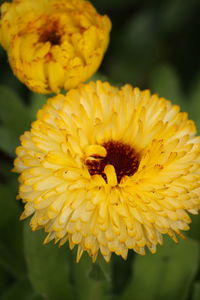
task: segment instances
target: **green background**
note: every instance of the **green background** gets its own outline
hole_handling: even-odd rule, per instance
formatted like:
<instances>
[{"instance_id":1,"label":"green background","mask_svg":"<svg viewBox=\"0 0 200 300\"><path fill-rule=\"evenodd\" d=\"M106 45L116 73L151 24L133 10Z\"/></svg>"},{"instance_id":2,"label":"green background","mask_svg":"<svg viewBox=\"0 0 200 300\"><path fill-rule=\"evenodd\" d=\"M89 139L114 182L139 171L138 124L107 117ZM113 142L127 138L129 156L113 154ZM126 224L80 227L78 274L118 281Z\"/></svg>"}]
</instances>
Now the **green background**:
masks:
<instances>
[{"instance_id":1,"label":"green background","mask_svg":"<svg viewBox=\"0 0 200 300\"><path fill-rule=\"evenodd\" d=\"M19 142L19 135L29 128L31 123L35 118L36 111L46 101L47 97L42 95L33 94L13 76L7 61L5 52L0 47L0 224L0 300L38 300L42 299L59 300L91 300L95 299L100 300L159 300L200 300L199 244L200 236L200 220L199 216L192 217L193 221L186 241L182 241L177 245L166 238L164 247L159 247L156 255L148 254L144 257L129 252L128 260L124 261L119 257L113 255L110 263L106 264L100 257L96 264L92 264L88 256L84 255L79 264L75 264L75 252L69 250L67 244L60 248L51 244L43 246L44 231L31 232L27 221L20 222L19 217L22 211L22 206L20 202L15 200L17 192L17 176L11 173L13 159L15 155L15 149ZM116 85L130 83L143 89L149 88L154 92L180 105L183 111L188 111L190 117L196 121L198 130L200 130L200 50L199 39L200 35L199 0L102 0L92 0L94 4L100 13L105 13L109 15L113 24L109 48L99 71L92 79L105 79Z\"/></svg>"}]
</instances>

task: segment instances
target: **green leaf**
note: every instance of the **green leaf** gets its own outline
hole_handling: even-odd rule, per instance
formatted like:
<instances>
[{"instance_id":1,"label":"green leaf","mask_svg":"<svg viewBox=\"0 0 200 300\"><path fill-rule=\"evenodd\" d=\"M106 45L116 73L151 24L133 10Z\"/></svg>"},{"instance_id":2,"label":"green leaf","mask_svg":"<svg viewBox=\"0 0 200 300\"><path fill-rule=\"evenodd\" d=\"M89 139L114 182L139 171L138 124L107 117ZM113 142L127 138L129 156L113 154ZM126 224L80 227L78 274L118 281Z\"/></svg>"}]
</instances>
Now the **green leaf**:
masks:
<instances>
[{"instance_id":1,"label":"green leaf","mask_svg":"<svg viewBox=\"0 0 200 300\"><path fill-rule=\"evenodd\" d=\"M0 265L0 298L1 300L1 296L3 292L8 286L10 282L10 281L12 278L9 273L7 273Z\"/></svg>"},{"instance_id":2,"label":"green leaf","mask_svg":"<svg viewBox=\"0 0 200 300\"><path fill-rule=\"evenodd\" d=\"M130 279L132 275L132 263L136 254L135 252L130 250L128 254L127 260L123 260L121 256L116 255L112 255L111 263L112 265L112 274L113 290L113 294L116 296L120 295L125 291Z\"/></svg>"},{"instance_id":3,"label":"green leaf","mask_svg":"<svg viewBox=\"0 0 200 300\"><path fill-rule=\"evenodd\" d=\"M101 268L100 267L97 263L96 263L92 264L92 265L91 269L89 273L89 278L91 278L93 280L98 281L105 280L105 278L104 273L103 273Z\"/></svg>"},{"instance_id":4,"label":"green leaf","mask_svg":"<svg viewBox=\"0 0 200 300\"><path fill-rule=\"evenodd\" d=\"M0 246L0 263L4 268L6 270L11 273L14 277L18 278L19 277L23 277L26 272L23 250L22 239L22 223L20 223L19 218L21 213L20 204L16 199L16 193L17 193L15 185L11 179L8 186L8 184L4 185L0 184L0 211L2 212L0 220L0 233L1 237Z\"/></svg>"},{"instance_id":5,"label":"green leaf","mask_svg":"<svg viewBox=\"0 0 200 300\"><path fill-rule=\"evenodd\" d=\"M121 86L122 84L122 83L114 81L110 78L109 78L105 75L102 73L98 71L99 72L97 72L85 82L88 83L92 81L94 81L95 82L99 80L104 82L108 82L112 85L117 86Z\"/></svg>"},{"instance_id":6,"label":"green leaf","mask_svg":"<svg viewBox=\"0 0 200 300\"><path fill-rule=\"evenodd\" d=\"M194 285L193 291L193 295L192 300L199 300L200 298L200 282L196 282Z\"/></svg>"},{"instance_id":7,"label":"green leaf","mask_svg":"<svg viewBox=\"0 0 200 300\"><path fill-rule=\"evenodd\" d=\"M181 87L178 75L173 67L168 64L162 64L156 68L152 74L150 85L152 92L155 93L159 94L160 97L164 97L170 100L174 103L172 104L176 104L180 105L182 110L186 110L186 104L184 100L184 98L181 91Z\"/></svg>"},{"instance_id":8,"label":"green leaf","mask_svg":"<svg viewBox=\"0 0 200 300\"><path fill-rule=\"evenodd\" d=\"M102 272L104 276L104 277L108 283L111 283L112 279L111 276L112 278L111 269L111 262L107 263L104 258L100 255L99 255L97 259L97 262L102 271Z\"/></svg>"},{"instance_id":9,"label":"green leaf","mask_svg":"<svg viewBox=\"0 0 200 300\"><path fill-rule=\"evenodd\" d=\"M30 120L27 108L23 104L20 100L15 92L5 86L1 85L0 88L0 108L1 106L0 113L0 137L1 141L0 148L4 151L11 155L14 155L15 148L19 143L19 137L24 131L29 126Z\"/></svg>"},{"instance_id":10,"label":"green leaf","mask_svg":"<svg viewBox=\"0 0 200 300\"><path fill-rule=\"evenodd\" d=\"M42 108L42 106L46 103L48 98L50 97L49 95L45 95L41 94L31 93L30 101L29 112L30 117L32 121L36 120L37 111Z\"/></svg>"},{"instance_id":11,"label":"green leaf","mask_svg":"<svg viewBox=\"0 0 200 300\"><path fill-rule=\"evenodd\" d=\"M104 81L108 81L108 78L103 74L99 72L96 72L93 76L86 81L88 83L91 81L95 81L99 80Z\"/></svg>"},{"instance_id":12,"label":"green leaf","mask_svg":"<svg viewBox=\"0 0 200 300\"><path fill-rule=\"evenodd\" d=\"M91 259L88 255L84 253L79 263L73 263L73 267L74 281L76 289L76 295L78 300L105 300L110 299L111 286L111 282L107 280L104 272L98 262L98 259L96 263L92 263ZM108 269L107 272L105 273L108 273Z\"/></svg>"},{"instance_id":13,"label":"green leaf","mask_svg":"<svg viewBox=\"0 0 200 300\"><path fill-rule=\"evenodd\" d=\"M14 300L12 299L19 300L25 300L29 299L29 295L30 297L32 293L33 295L34 293L33 289L30 283L26 278L25 280L19 281L15 283L6 290L0 298L0 300Z\"/></svg>"},{"instance_id":14,"label":"green leaf","mask_svg":"<svg viewBox=\"0 0 200 300\"><path fill-rule=\"evenodd\" d=\"M9 187L9 185L1 185L0 183L0 211L2 212L6 212L1 214L0 223L0 227L4 225L14 218L18 214L20 210L18 204L16 200L16 191L13 189L12 188L11 183Z\"/></svg>"},{"instance_id":15,"label":"green leaf","mask_svg":"<svg viewBox=\"0 0 200 300\"><path fill-rule=\"evenodd\" d=\"M135 86L142 85L146 79L149 72L151 72L157 61L159 61L162 49L160 42L160 37L155 29L155 21L151 9L146 8L133 15L131 14L126 18L124 19L124 23L116 29L114 26L112 33L112 42L109 49L110 55L105 57L104 65L106 70L106 74L116 82L129 83L133 84Z\"/></svg>"},{"instance_id":16,"label":"green leaf","mask_svg":"<svg viewBox=\"0 0 200 300\"><path fill-rule=\"evenodd\" d=\"M101 11L109 8L113 10L113 9L118 8L126 7L131 4L133 4L133 2L137 2L140 0L128 0L124 1L118 0L108 0L110 1L104 0L92 0L93 5L97 8L97 10L101 12Z\"/></svg>"},{"instance_id":17,"label":"green leaf","mask_svg":"<svg viewBox=\"0 0 200 300\"><path fill-rule=\"evenodd\" d=\"M24 258L24 254L22 240L22 223L20 223L18 219L19 215L16 215L14 219L7 224L0 228L0 234L1 238L0 245L0 265L8 272L14 277L18 279L20 278L24 278L26 274L26 267Z\"/></svg>"},{"instance_id":18,"label":"green leaf","mask_svg":"<svg viewBox=\"0 0 200 300\"><path fill-rule=\"evenodd\" d=\"M188 236L194 239L196 239L200 241L200 229L199 231L200 225L200 216L195 215L191 215L190 217L192 221L190 225L190 229L187 233Z\"/></svg>"},{"instance_id":19,"label":"green leaf","mask_svg":"<svg viewBox=\"0 0 200 300\"><path fill-rule=\"evenodd\" d=\"M44 300L45 298L45 300L47 299L43 296L39 294L35 294L31 295L28 299L25 300Z\"/></svg>"},{"instance_id":20,"label":"green leaf","mask_svg":"<svg viewBox=\"0 0 200 300\"><path fill-rule=\"evenodd\" d=\"M24 128L27 123L27 108L25 107L20 99L17 94L6 86L1 85L0 88L0 96L1 94L0 101L1 108L0 113L0 119L7 128L15 129L19 129Z\"/></svg>"},{"instance_id":21,"label":"green leaf","mask_svg":"<svg viewBox=\"0 0 200 300\"><path fill-rule=\"evenodd\" d=\"M13 190L16 194L17 180L17 174L15 174L11 171L13 167L13 163L11 159L7 156L1 155L0 158L0 173L1 181L3 181L5 183L10 185L9 188Z\"/></svg>"},{"instance_id":22,"label":"green leaf","mask_svg":"<svg viewBox=\"0 0 200 300\"><path fill-rule=\"evenodd\" d=\"M181 28L190 16L191 12L194 7L195 3L196 0L185 1L184 5L181 5L183 1L179 0L174 0L172 1L159 1L158 5L156 7L159 20L157 19L159 22L159 29L163 31L162 32L163 35L167 33L171 37L179 33L179 31L183 28Z\"/></svg>"},{"instance_id":23,"label":"green leaf","mask_svg":"<svg viewBox=\"0 0 200 300\"><path fill-rule=\"evenodd\" d=\"M197 271L199 255L199 244L192 240L182 241L178 244L173 243L172 241L166 240L165 244L157 250L156 255L148 254L145 256L138 256L136 257L132 266L133 275L125 291L120 300L131 300L134 294L134 299L141 300L160 300L158 299L167 300L183 300L187 299L191 283L195 276Z\"/></svg>"},{"instance_id":24,"label":"green leaf","mask_svg":"<svg viewBox=\"0 0 200 300\"><path fill-rule=\"evenodd\" d=\"M46 300L46 298L43 298L45 297L39 294L35 294L35 293L32 295L27 299L25 300L44 300L45 299Z\"/></svg>"},{"instance_id":25,"label":"green leaf","mask_svg":"<svg viewBox=\"0 0 200 300\"><path fill-rule=\"evenodd\" d=\"M61 299L65 299L69 300L74 299L73 291L70 282L71 282L70 271L70 257L69 252L64 246L60 248L56 245L51 244L43 245L43 242L45 235L43 231L32 232L27 222L25 222L24 227L24 239L25 253L27 264L29 277L35 290L42 294L50 300Z\"/></svg>"},{"instance_id":26,"label":"green leaf","mask_svg":"<svg viewBox=\"0 0 200 300\"><path fill-rule=\"evenodd\" d=\"M21 276L21 268L18 262L17 260L16 262L16 258L10 250L1 242L0 243L0 264L4 269L15 277L17 278Z\"/></svg>"},{"instance_id":27,"label":"green leaf","mask_svg":"<svg viewBox=\"0 0 200 300\"><path fill-rule=\"evenodd\" d=\"M11 156L14 156L16 147L18 146L19 142L19 136L15 131L11 131L11 130L4 127L0 127L0 140L2 141L0 147L0 149L6 153Z\"/></svg>"},{"instance_id":28,"label":"green leaf","mask_svg":"<svg viewBox=\"0 0 200 300\"><path fill-rule=\"evenodd\" d=\"M199 74L196 79L192 87L191 92L190 98L191 100L189 104L189 112L191 117L195 122L197 126L198 132L200 132L200 74Z\"/></svg>"}]
</instances>

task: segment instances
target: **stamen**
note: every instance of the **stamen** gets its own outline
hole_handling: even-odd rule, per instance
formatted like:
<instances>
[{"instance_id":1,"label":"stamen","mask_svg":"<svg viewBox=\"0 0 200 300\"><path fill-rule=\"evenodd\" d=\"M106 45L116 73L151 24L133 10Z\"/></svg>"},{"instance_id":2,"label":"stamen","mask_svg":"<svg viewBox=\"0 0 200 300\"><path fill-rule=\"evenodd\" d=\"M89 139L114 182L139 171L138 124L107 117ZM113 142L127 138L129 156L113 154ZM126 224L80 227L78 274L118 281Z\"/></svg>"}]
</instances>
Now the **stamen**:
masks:
<instances>
[{"instance_id":1,"label":"stamen","mask_svg":"<svg viewBox=\"0 0 200 300\"><path fill-rule=\"evenodd\" d=\"M106 175L113 175L113 170L116 175L117 182L119 183L124 176L132 176L137 170L139 166L139 156L131 146L127 144L121 142L113 141L109 141L102 145L98 145L94 146L94 145L88 147L88 151L89 156L86 160L86 164L88 168L90 174L93 175L97 174L102 176L105 181L109 183L108 176ZM109 176L114 180L111 180L113 186L115 180L113 176ZM99 150L98 153L93 152L89 150L95 150L93 149ZM100 152L105 155L100 156ZM105 148L106 151L103 151L102 148ZM110 166L109 169L105 167ZM110 167L113 166L112 171Z\"/></svg>"},{"instance_id":2,"label":"stamen","mask_svg":"<svg viewBox=\"0 0 200 300\"><path fill-rule=\"evenodd\" d=\"M59 25L57 21L53 21L55 22L50 22L50 24L46 24L45 28L40 35L39 42L45 43L46 42L50 42L52 46L53 45L60 45L61 43L61 34L59 29Z\"/></svg>"}]
</instances>

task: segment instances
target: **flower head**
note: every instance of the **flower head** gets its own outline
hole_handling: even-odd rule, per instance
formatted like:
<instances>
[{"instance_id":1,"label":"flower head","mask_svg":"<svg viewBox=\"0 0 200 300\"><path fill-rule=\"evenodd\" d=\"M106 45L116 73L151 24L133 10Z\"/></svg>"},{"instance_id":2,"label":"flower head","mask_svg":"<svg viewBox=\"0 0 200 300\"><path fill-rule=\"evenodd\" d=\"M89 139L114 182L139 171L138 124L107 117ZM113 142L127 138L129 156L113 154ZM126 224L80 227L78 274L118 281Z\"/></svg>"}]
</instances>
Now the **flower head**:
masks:
<instances>
[{"instance_id":1,"label":"flower head","mask_svg":"<svg viewBox=\"0 0 200 300\"><path fill-rule=\"evenodd\" d=\"M68 240L71 248L78 244L77 261L84 250L95 260L99 250L108 262L112 252L126 258L129 248L140 254L144 254L146 245L153 254L156 250L156 244L162 244L162 235L166 234L176 241L176 235L182 235L180 230L188 230L190 221L188 213L197 214L200 204L199 194L200 178L199 170L200 154L200 137L195 136L196 130L193 121L188 120L186 113L179 112L179 107L166 100L155 95L151 95L148 90L142 91L127 84L120 89L113 87L108 84L97 81L79 87L68 92L66 96L62 95L49 99L46 105L38 112L37 119L32 125L31 131L25 132L21 139L21 145L17 149L17 157L15 161L15 171L21 173L19 177L20 184L19 197L26 203L22 218L32 215L31 226L33 230L43 227L48 234L45 243L52 240L59 241L61 245Z\"/></svg>"},{"instance_id":2,"label":"flower head","mask_svg":"<svg viewBox=\"0 0 200 300\"><path fill-rule=\"evenodd\" d=\"M86 80L98 69L109 42L109 34L111 27L111 22L107 16L100 16L89 2L82 0L15 0L11 3L4 3L1 8L0 31L0 42L7 52L9 61L15 75L32 90L39 93L49 93L53 92L57 93L62 88L69 89Z\"/></svg>"}]
</instances>

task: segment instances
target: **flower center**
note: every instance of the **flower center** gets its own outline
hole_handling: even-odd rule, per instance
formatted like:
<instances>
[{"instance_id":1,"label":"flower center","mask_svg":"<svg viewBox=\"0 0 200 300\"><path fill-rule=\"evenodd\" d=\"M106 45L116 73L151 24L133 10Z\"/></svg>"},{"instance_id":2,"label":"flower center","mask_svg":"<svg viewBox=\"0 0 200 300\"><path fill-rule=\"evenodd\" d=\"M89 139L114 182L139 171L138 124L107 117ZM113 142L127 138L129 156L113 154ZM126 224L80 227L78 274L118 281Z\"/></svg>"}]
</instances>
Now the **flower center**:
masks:
<instances>
[{"instance_id":1,"label":"flower center","mask_svg":"<svg viewBox=\"0 0 200 300\"><path fill-rule=\"evenodd\" d=\"M45 28L40 35L39 42L45 43L46 42L50 42L52 46L53 45L60 45L61 43L61 35L60 33L58 21L54 21L47 24L46 24Z\"/></svg>"},{"instance_id":2,"label":"flower center","mask_svg":"<svg viewBox=\"0 0 200 300\"><path fill-rule=\"evenodd\" d=\"M90 175L94 175L96 174L101 175L107 182L107 178L104 170L107 165L111 165L114 167L117 178L118 184L121 180L123 176L132 176L137 170L139 166L139 155L135 152L133 148L127 144L119 142L114 141L110 141L105 143L101 147L106 149L106 156L102 156L98 154L93 154L86 160L86 164L88 168Z\"/></svg>"}]
</instances>

